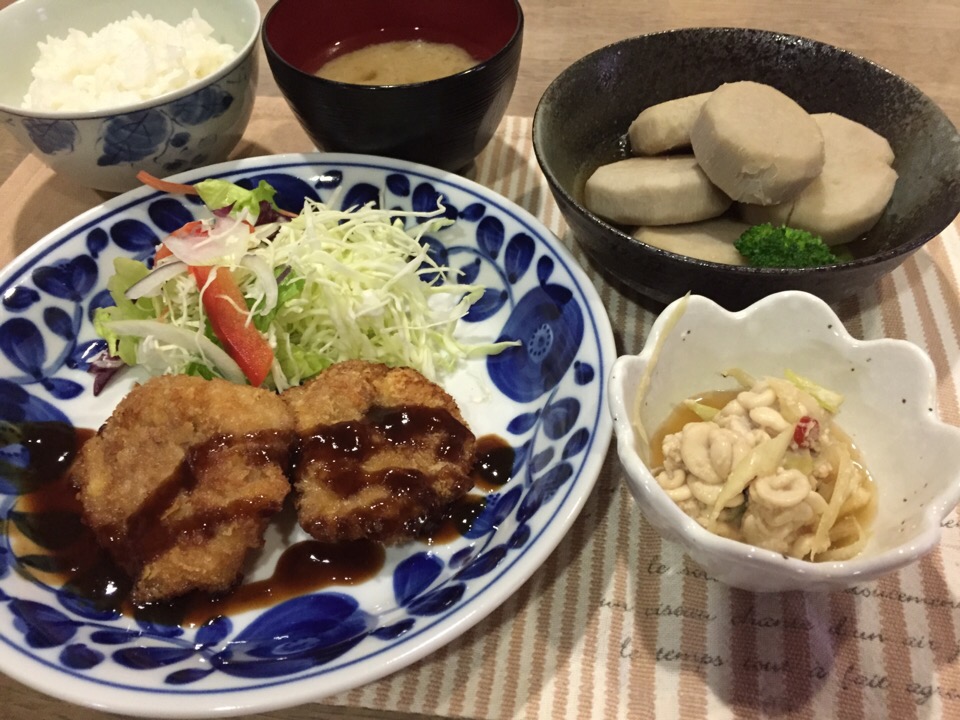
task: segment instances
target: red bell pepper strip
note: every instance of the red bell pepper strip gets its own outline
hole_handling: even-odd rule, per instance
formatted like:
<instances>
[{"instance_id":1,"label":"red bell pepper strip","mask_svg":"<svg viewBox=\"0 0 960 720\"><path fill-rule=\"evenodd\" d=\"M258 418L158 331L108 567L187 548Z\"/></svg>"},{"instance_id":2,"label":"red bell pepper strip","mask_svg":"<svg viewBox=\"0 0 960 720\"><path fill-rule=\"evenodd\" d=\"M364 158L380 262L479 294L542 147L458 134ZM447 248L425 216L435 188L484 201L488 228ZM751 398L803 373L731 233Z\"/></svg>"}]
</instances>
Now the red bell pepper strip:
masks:
<instances>
[{"instance_id":1,"label":"red bell pepper strip","mask_svg":"<svg viewBox=\"0 0 960 720\"><path fill-rule=\"evenodd\" d=\"M214 333L230 356L235 360L252 386L260 386L269 374L274 358L274 353L266 339L253 324L248 322L247 314L241 309L247 306L244 297L228 269L204 266L190 266L190 271L202 293L202 302Z\"/></svg>"},{"instance_id":2,"label":"red bell pepper strip","mask_svg":"<svg viewBox=\"0 0 960 720\"><path fill-rule=\"evenodd\" d=\"M247 314L241 309L246 307L246 302L229 269L206 266L189 266L189 270L202 293L203 306L214 333L230 356L238 365L253 386L260 386L268 375L274 359L274 353L266 339L253 324L247 321ZM191 221L171 234L181 237L196 237L200 239L206 236L202 221ZM165 244L160 244L155 255L155 262L173 254Z\"/></svg>"}]
</instances>

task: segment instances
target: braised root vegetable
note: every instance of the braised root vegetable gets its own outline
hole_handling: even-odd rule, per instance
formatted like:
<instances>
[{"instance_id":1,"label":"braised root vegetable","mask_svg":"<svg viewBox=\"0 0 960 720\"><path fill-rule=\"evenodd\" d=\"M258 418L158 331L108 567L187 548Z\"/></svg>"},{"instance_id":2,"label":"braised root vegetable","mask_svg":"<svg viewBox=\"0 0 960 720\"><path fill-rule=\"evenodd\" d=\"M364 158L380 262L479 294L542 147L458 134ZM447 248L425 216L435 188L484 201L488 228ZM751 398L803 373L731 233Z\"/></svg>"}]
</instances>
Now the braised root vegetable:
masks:
<instances>
[{"instance_id":1,"label":"braised root vegetable","mask_svg":"<svg viewBox=\"0 0 960 720\"><path fill-rule=\"evenodd\" d=\"M691 143L695 157L709 179L736 201L767 205L783 202L795 196L821 172L824 162L824 143L819 126L803 108L790 98L773 87L759 83L745 81L722 85L707 99L691 130Z\"/></svg>"},{"instance_id":2,"label":"braised root vegetable","mask_svg":"<svg viewBox=\"0 0 960 720\"><path fill-rule=\"evenodd\" d=\"M739 209L742 217L752 224L769 222L803 228L820 236L830 246L855 240L875 224L892 196L897 177L896 171L891 167L894 157L888 142L869 128L836 114L827 113L812 115L822 131L825 145L825 160L822 172L793 199L785 203L770 206L742 205Z\"/></svg>"},{"instance_id":3,"label":"braised root vegetable","mask_svg":"<svg viewBox=\"0 0 960 720\"><path fill-rule=\"evenodd\" d=\"M695 95L687 96L654 105L642 111L629 127L628 134L632 151L639 155L654 155L690 145L690 131L710 93L703 93Z\"/></svg>"},{"instance_id":4,"label":"braised root vegetable","mask_svg":"<svg viewBox=\"0 0 960 720\"><path fill-rule=\"evenodd\" d=\"M587 180L584 193L586 206L594 213L614 222L630 225L668 225L699 221L719 216L730 207L732 200L711 183L692 156L671 156L651 158L631 158L601 166Z\"/></svg>"}]
</instances>

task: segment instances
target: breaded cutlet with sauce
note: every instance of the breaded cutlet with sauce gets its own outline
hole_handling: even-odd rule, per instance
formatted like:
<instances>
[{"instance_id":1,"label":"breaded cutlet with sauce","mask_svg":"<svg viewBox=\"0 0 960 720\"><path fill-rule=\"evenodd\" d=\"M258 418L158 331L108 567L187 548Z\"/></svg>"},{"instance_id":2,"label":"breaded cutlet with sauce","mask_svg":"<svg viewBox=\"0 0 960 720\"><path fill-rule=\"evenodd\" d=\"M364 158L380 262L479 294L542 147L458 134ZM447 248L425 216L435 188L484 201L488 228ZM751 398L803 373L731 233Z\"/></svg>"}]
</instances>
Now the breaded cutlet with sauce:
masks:
<instances>
[{"instance_id":1,"label":"breaded cutlet with sauce","mask_svg":"<svg viewBox=\"0 0 960 720\"><path fill-rule=\"evenodd\" d=\"M250 550L262 546L264 530L271 516L280 510L291 487L285 473L295 438L293 417L286 403L269 390L188 376L160 376L136 387L124 398L98 434L85 443L71 472L86 521L100 542L133 579L132 602L143 603L172 598L194 590L217 593L231 589L240 580L243 564Z\"/></svg>"},{"instance_id":2,"label":"breaded cutlet with sauce","mask_svg":"<svg viewBox=\"0 0 960 720\"><path fill-rule=\"evenodd\" d=\"M382 364L353 360L333 365L308 383L285 391L282 396L293 411L301 444L293 475L299 521L304 530L319 541L336 542L365 538L389 543L411 538L426 528L446 506L466 493L474 483L470 478L476 442L452 396L411 368L391 368Z\"/></svg>"}]
</instances>

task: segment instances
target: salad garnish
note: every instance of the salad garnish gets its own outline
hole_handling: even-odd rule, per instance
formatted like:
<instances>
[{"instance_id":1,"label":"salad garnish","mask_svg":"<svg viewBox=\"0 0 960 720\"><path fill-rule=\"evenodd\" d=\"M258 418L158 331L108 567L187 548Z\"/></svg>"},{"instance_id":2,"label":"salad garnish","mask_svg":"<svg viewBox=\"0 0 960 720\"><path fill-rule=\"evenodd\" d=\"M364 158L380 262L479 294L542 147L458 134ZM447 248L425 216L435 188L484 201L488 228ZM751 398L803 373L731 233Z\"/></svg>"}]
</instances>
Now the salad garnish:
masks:
<instances>
[{"instance_id":1,"label":"salad garnish","mask_svg":"<svg viewBox=\"0 0 960 720\"><path fill-rule=\"evenodd\" d=\"M378 209L374 203L341 211L309 199L297 215L275 206L275 189L264 181L251 190L217 178L186 186L141 174L141 180L158 190L199 195L211 212L210 218L189 222L163 240L153 259L153 266L127 258L117 258L107 287L116 305L96 310L94 328L107 342L107 351L93 369L115 371L118 363L143 366L150 374L187 374L222 378L280 390L299 384L337 361L359 359L412 367L432 379L455 368L464 357L498 352L513 343L466 343L454 337L457 324L484 293L482 285L456 283L457 271L435 262L423 237L450 224L441 200L430 213Z\"/></svg>"}]
</instances>

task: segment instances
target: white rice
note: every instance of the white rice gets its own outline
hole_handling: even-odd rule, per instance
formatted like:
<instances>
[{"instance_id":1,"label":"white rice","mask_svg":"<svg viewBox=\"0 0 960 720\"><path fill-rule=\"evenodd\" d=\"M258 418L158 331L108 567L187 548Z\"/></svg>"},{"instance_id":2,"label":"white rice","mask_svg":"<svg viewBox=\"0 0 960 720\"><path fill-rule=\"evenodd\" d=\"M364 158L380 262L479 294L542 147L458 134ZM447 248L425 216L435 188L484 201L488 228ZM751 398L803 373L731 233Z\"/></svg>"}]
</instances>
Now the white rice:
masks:
<instances>
[{"instance_id":1,"label":"white rice","mask_svg":"<svg viewBox=\"0 0 960 720\"><path fill-rule=\"evenodd\" d=\"M232 46L213 39L213 28L194 10L192 16L175 26L135 12L128 18L112 23L90 35L72 28L64 38L48 37L46 41L38 43L41 55L32 70L33 80L22 103L22 108L40 111L92 111L141 102L181 88L218 70L238 53Z\"/></svg>"}]
</instances>

